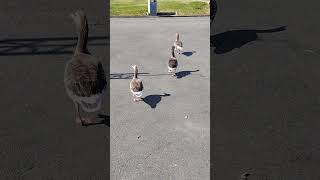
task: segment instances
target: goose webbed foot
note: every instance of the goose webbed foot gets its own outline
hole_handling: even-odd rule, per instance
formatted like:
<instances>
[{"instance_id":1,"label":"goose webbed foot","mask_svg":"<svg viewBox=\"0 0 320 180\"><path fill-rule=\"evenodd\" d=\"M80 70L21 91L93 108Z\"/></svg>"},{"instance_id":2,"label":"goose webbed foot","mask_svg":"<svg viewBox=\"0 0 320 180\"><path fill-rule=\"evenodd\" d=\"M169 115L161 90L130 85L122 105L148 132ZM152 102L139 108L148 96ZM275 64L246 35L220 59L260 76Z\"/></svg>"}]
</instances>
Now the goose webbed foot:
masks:
<instances>
[{"instance_id":1,"label":"goose webbed foot","mask_svg":"<svg viewBox=\"0 0 320 180\"><path fill-rule=\"evenodd\" d=\"M86 124L84 122L82 117L81 116L80 111L79 104L75 102L74 105L75 103L76 114L75 112L76 119L77 120L75 120L78 125L80 125L85 126Z\"/></svg>"},{"instance_id":2,"label":"goose webbed foot","mask_svg":"<svg viewBox=\"0 0 320 180\"><path fill-rule=\"evenodd\" d=\"M82 120L78 117L77 116L75 120L76 124L81 125L82 125Z\"/></svg>"},{"instance_id":3,"label":"goose webbed foot","mask_svg":"<svg viewBox=\"0 0 320 180\"><path fill-rule=\"evenodd\" d=\"M88 126L86 122L84 122L81 118L77 117L76 120L75 120L77 125L86 126Z\"/></svg>"},{"instance_id":4,"label":"goose webbed foot","mask_svg":"<svg viewBox=\"0 0 320 180\"><path fill-rule=\"evenodd\" d=\"M86 127L90 125L94 125L95 124L91 118L87 117L88 118L82 118L81 123L82 126Z\"/></svg>"},{"instance_id":5,"label":"goose webbed foot","mask_svg":"<svg viewBox=\"0 0 320 180\"><path fill-rule=\"evenodd\" d=\"M136 98L133 94L133 100L135 103L136 101L137 103Z\"/></svg>"},{"instance_id":6,"label":"goose webbed foot","mask_svg":"<svg viewBox=\"0 0 320 180\"><path fill-rule=\"evenodd\" d=\"M86 127L90 126L89 125L89 124L82 122L81 126Z\"/></svg>"},{"instance_id":7,"label":"goose webbed foot","mask_svg":"<svg viewBox=\"0 0 320 180\"><path fill-rule=\"evenodd\" d=\"M96 115L98 116L92 117L88 117L82 120L82 124L81 125L85 127L92 126L90 125L95 125L104 124L110 127L110 120L109 116L104 115L100 114Z\"/></svg>"},{"instance_id":8,"label":"goose webbed foot","mask_svg":"<svg viewBox=\"0 0 320 180\"><path fill-rule=\"evenodd\" d=\"M143 101L142 100L142 98L138 97L134 97L133 100L135 102Z\"/></svg>"}]
</instances>

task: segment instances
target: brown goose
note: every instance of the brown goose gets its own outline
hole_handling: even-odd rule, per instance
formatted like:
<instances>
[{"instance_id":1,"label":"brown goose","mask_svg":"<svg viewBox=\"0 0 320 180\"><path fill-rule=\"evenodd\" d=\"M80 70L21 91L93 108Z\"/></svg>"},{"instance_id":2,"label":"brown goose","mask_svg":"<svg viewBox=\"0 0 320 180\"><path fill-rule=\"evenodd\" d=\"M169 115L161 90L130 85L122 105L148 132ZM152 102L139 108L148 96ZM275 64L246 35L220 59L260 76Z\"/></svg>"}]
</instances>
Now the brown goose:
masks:
<instances>
[{"instance_id":1,"label":"brown goose","mask_svg":"<svg viewBox=\"0 0 320 180\"><path fill-rule=\"evenodd\" d=\"M134 70L134 74L133 78L130 83L130 89L133 95L133 101L137 102L141 100L142 93L143 89L143 85L142 81L138 78L138 70L137 65L133 65L132 67Z\"/></svg>"},{"instance_id":2,"label":"brown goose","mask_svg":"<svg viewBox=\"0 0 320 180\"><path fill-rule=\"evenodd\" d=\"M174 43L175 50L179 53L177 54L181 54L181 51L183 51L183 45L182 41L180 41L179 37L179 33L176 33L176 41Z\"/></svg>"},{"instance_id":3,"label":"brown goose","mask_svg":"<svg viewBox=\"0 0 320 180\"><path fill-rule=\"evenodd\" d=\"M176 71L178 64L177 58L175 56L175 46L172 46L171 51L171 56L168 62L168 72L172 74L172 76L176 76Z\"/></svg>"},{"instance_id":4,"label":"brown goose","mask_svg":"<svg viewBox=\"0 0 320 180\"><path fill-rule=\"evenodd\" d=\"M75 105L76 111L76 122L85 126L90 124L95 123L93 118L86 117L86 118L81 117L80 112L79 105L85 112L90 113L97 112L101 107L103 94L106 88L106 78L101 62L94 57L89 53L87 48L88 30L88 24L87 19L85 13L81 10L79 10L74 13L70 15L76 26L78 33L78 40L76 48L71 60L68 61L65 68L64 77L64 82L67 93L73 101Z\"/></svg>"}]
</instances>

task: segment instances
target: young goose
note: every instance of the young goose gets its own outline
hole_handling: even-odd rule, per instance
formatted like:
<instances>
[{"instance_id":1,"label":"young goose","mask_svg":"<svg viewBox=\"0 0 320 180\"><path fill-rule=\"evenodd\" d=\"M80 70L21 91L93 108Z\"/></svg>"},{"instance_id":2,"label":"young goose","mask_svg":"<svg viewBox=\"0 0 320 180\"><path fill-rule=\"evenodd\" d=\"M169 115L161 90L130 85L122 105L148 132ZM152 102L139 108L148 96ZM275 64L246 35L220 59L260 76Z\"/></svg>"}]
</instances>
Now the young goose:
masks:
<instances>
[{"instance_id":1,"label":"young goose","mask_svg":"<svg viewBox=\"0 0 320 180\"><path fill-rule=\"evenodd\" d=\"M180 55L182 50L183 52L183 45L182 41L180 41L179 37L179 33L176 33L176 42L175 40L174 44L175 49Z\"/></svg>"},{"instance_id":2,"label":"young goose","mask_svg":"<svg viewBox=\"0 0 320 180\"><path fill-rule=\"evenodd\" d=\"M176 71L178 64L177 58L175 56L175 46L172 46L171 51L171 56L168 62L168 72L172 74L172 76L175 76L176 75Z\"/></svg>"},{"instance_id":3,"label":"young goose","mask_svg":"<svg viewBox=\"0 0 320 180\"><path fill-rule=\"evenodd\" d=\"M67 63L65 68L64 77L64 82L67 93L73 101L75 105L76 113L76 121L78 124L87 125L95 123L93 119L88 117L86 118L81 117L79 109L79 105L85 112L90 113L97 112L101 107L102 102L103 94L106 88L106 77L101 62L94 57L90 55L87 48L88 28L88 24L86 16L83 11L79 10L74 13L70 15L76 26L78 33L78 40L76 48L74 53L71 59Z\"/></svg>"},{"instance_id":4,"label":"young goose","mask_svg":"<svg viewBox=\"0 0 320 180\"><path fill-rule=\"evenodd\" d=\"M133 78L130 83L130 89L133 95L133 101L137 102L141 100L142 93L143 89L143 85L142 81L138 78L138 70L137 65L133 65L132 67L134 70L134 74Z\"/></svg>"}]
</instances>

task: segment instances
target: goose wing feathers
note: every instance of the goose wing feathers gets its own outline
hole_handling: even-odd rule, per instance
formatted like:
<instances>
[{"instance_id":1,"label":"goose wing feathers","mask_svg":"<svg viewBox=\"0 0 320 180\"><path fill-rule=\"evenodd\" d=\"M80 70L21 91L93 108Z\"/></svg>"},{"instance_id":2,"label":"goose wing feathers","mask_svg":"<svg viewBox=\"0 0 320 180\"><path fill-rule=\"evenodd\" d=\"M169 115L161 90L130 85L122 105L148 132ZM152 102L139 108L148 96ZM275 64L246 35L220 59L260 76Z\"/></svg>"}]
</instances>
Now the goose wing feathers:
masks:
<instances>
[{"instance_id":1,"label":"goose wing feathers","mask_svg":"<svg viewBox=\"0 0 320 180\"><path fill-rule=\"evenodd\" d=\"M183 47L183 43L180 41L176 41L174 44L174 46L176 46Z\"/></svg>"},{"instance_id":2,"label":"goose wing feathers","mask_svg":"<svg viewBox=\"0 0 320 180\"><path fill-rule=\"evenodd\" d=\"M74 95L82 97L88 97L102 93L106 87L107 82L106 81L106 77L101 63L95 58L89 55L85 54L79 54L75 55L69 63L67 63L64 76L64 80L66 88L74 94Z\"/></svg>"},{"instance_id":3,"label":"goose wing feathers","mask_svg":"<svg viewBox=\"0 0 320 180\"><path fill-rule=\"evenodd\" d=\"M178 64L178 62L176 58L170 58L168 64L169 67L172 68L177 68Z\"/></svg>"},{"instance_id":4,"label":"goose wing feathers","mask_svg":"<svg viewBox=\"0 0 320 180\"><path fill-rule=\"evenodd\" d=\"M143 84L141 80L139 79L133 79L132 81L131 79L130 85L130 89L134 92L139 92L143 90Z\"/></svg>"}]
</instances>

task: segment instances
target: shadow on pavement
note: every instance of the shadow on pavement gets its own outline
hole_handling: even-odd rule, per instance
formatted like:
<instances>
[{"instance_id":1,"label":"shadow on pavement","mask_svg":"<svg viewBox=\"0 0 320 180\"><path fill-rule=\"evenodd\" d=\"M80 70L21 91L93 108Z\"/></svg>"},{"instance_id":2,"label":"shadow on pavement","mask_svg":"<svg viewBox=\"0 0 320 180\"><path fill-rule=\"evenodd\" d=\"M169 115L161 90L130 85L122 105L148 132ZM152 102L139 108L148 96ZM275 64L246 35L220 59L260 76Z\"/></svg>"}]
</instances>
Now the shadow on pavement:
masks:
<instances>
[{"instance_id":1,"label":"shadow on pavement","mask_svg":"<svg viewBox=\"0 0 320 180\"><path fill-rule=\"evenodd\" d=\"M53 37L51 38L35 38L13 39L4 39L0 40L0 56L7 56L28 55L35 55L58 54L73 54L73 49L76 45L77 41L77 37ZM89 47L92 46L107 46L107 42L109 38L105 36L96 36L94 37L89 37L88 42Z\"/></svg>"},{"instance_id":2,"label":"shadow on pavement","mask_svg":"<svg viewBox=\"0 0 320 180\"><path fill-rule=\"evenodd\" d=\"M181 53L186 56L191 56L195 53L197 52L195 51L188 51Z\"/></svg>"},{"instance_id":3,"label":"shadow on pavement","mask_svg":"<svg viewBox=\"0 0 320 180\"><path fill-rule=\"evenodd\" d=\"M193 71L181 71L176 73L177 78L179 79L192 74L192 72L198 72L201 70L195 70Z\"/></svg>"},{"instance_id":4,"label":"shadow on pavement","mask_svg":"<svg viewBox=\"0 0 320 180\"><path fill-rule=\"evenodd\" d=\"M221 54L229 52L236 48L239 48L246 44L250 42L255 41L258 39L258 33L271 33L280 32L286 30L286 26L282 26L280 27L271 29L263 30L236 30L228 31L218 34L211 36L210 42L210 46L215 48L214 52L217 54Z\"/></svg>"},{"instance_id":5,"label":"shadow on pavement","mask_svg":"<svg viewBox=\"0 0 320 180\"><path fill-rule=\"evenodd\" d=\"M165 93L162 95L149 95L143 98L143 100L146 104L150 105L151 108L156 108L157 104L161 101L162 97L170 96L170 94Z\"/></svg>"},{"instance_id":6,"label":"shadow on pavement","mask_svg":"<svg viewBox=\"0 0 320 180\"><path fill-rule=\"evenodd\" d=\"M132 79L133 77L133 73L112 73L109 75L110 79ZM171 74L167 73L168 74L163 73L165 74L158 74L142 73L138 73L138 76L171 76Z\"/></svg>"},{"instance_id":7,"label":"shadow on pavement","mask_svg":"<svg viewBox=\"0 0 320 180\"><path fill-rule=\"evenodd\" d=\"M113 73L109 75L110 79L132 79L134 74L132 73ZM138 76L142 76L150 73L138 73Z\"/></svg>"},{"instance_id":8,"label":"shadow on pavement","mask_svg":"<svg viewBox=\"0 0 320 180\"><path fill-rule=\"evenodd\" d=\"M101 119L102 119L102 120L95 123L92 123L84 125L84 126L88 127L89 126L101 125L105 125L109 127L110 127L110 116L109 116L102 114L98 114L98 118Z\"/></svg>"}]
</instances>

